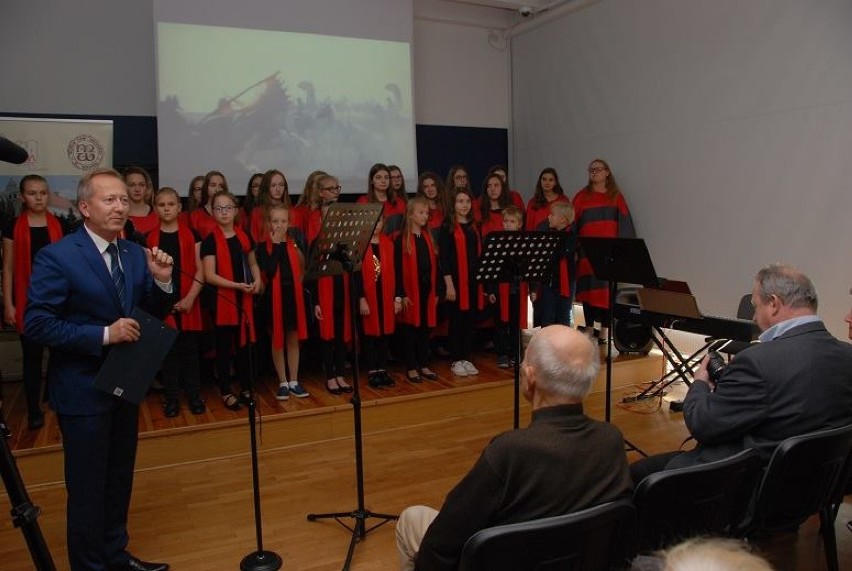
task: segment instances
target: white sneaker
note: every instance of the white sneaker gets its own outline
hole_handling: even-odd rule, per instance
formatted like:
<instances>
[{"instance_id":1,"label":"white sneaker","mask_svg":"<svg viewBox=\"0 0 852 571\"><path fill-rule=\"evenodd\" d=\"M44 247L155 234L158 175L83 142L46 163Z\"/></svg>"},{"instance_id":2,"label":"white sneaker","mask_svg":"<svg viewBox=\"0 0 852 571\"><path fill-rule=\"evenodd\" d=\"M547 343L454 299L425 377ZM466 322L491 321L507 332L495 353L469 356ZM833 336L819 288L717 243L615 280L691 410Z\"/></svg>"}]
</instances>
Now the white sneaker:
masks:
<instances>
[{"instance_id":1,"label":"white sneaker","mask_svg":"<svg viewBox=\"0 0 852 571\"><path fill-rule=\"evenodd\" d=\"M479 374L479 370L469 361L462 361L464 367L467 372L468 375L477 375Z\"/></svg>"},{"instance_id":2,"label":"white sneaker","mask_svg":"<svg viewBox=\"0 0 852 571\"><path fill-rule=\"evenodd\" d=\"M451 367L451 371L454 375L462 377L470 375L466 366L465 365L465 361L455 361Z\"/></svg>"}]
</instances>

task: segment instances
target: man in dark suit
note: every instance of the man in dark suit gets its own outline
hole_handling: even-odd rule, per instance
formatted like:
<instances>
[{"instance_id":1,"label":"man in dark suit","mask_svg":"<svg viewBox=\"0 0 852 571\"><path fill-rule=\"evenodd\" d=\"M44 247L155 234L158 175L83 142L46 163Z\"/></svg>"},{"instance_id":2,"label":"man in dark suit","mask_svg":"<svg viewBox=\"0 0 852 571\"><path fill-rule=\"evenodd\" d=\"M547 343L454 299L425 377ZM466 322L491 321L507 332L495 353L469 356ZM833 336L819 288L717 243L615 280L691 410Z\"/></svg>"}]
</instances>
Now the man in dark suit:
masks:
<instances>
[{"instance_id":1,"label":"man in dark suit","mask_svg":"<svg viewBox=\"0 0 852 571\"><path fill-rule=\"evenodd\" d=\"M634 484L653 472L719 460L753 447L766 464L778 444L787 438L815 431L852 424L852 346L833 337L816 314L818 302L816 291L810 279L795 268L784 265L771 265L759 270L753 286L752 303L755 310L754 319L761 330L760 342L738 353L716 382L709 378L706 358L694 375L695 380L684 399L684 420L697 445L692 451L667 453L640 460L630 466Z\"/></svg>"},{"instance_id":2,"label":"man in dark suit","mask_svg":"<svg viewBox=\"0 0 852 571\"><path fill-rule=\"evenodd\" d=\"M597 376L600 356L597 346L590 338L566 326L554 325L543 328L530 342L520 369L523 395L532 405L532 422L526 429L501 433L489 443L472 469L449 493L440 511L424 506L412 506L403 511L397 524L397 544L402 571L457 569L464 543L475 533L487 527L565 514L630 496L632 492L622 435L614 425L591 419L584 415L582 403Z\"/></svg>"},{"instance_id":3,"label":"man in dark suit","mask_svg":"<svg viewBox=\"0 0 852 571\"><path fill-rule=\"evenodd\" d=\"M51 348L48 378L50 403L58 416L65 455L65 476L67 493L67 536L69 557L72 571L113 571L118 570L163 571L169 568L166 563L148 563L135 558L125 550L128 542L127 521L137 443L138 407L94 387L94 380L112 344L135 342L141 337L139 323L128 316L137 304L160 316L168 311L171 294L171 257L155 248L151 252L118 237L130 212L128 192L120 174L110 169L98 169L84 176L78 186L78 207L85 222L76 232L41 250L34 261L25 317L25 335Z\"/></svg>"}]
</instances>

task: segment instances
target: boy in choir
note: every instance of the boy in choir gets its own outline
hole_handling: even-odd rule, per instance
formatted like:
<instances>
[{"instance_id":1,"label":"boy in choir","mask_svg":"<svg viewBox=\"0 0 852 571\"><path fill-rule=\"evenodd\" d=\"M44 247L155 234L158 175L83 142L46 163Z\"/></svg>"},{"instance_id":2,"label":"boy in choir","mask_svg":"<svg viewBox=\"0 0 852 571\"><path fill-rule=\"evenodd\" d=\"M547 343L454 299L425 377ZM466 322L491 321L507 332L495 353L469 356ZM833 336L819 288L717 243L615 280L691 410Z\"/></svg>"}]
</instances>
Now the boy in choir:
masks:
<instances>
[{"instance_id":1,"label":"boy in choir","mask_svg":"<svg viewBox=\"0 0 852 571\"><path fill-rule=\"evenodd\" d=\"M203 286L204 275L200 257L200 236L180 221L181 203L177 191L170 187L164 187L157 192L154 199L154 208L159 220L159 226L146 235L148 247L157 247L171 255L174 260L172 271L172 282L177 285L175 289L175 302L171 313L164 322L180 332L162 364L162 378L165 388L164 413L166 417L177 417L180 412L179 396L181 376L189 401L189 408L192 414L203 414L206 408L200 396L200 381L198 349L198 333L203 330L200 306L197 300Z\"/></svg>"},{"instance_id":2,"label":"boy in choir","mask_svg":"<svg viewBox=\"0 0 852 571\"><path fill-rule=\"evenodd\" d=\"M528 298L535 302L537 294L529 292L529 287L527 283L520 283L519 300L519 324L510 321L510 283L498 283L496 287L496 292L490 293L488 297L489 303L498 304L497 323L495 329L494 342L497 355L497 367L502 368L507 368L513 363L514 353L511 343L513 333L519 325L522 329L526 328L528 320ZM520 209L512 204L502 209L503 230L513 232L521 230L523 223L523 215Z\"/></svg>"},{"instance_id":3,"label":"boy in choir","mask_svg":"<svg viewBox=\"0 0 852 571\"><path fill-rule=\"evenodd\" d=\"M290 395L300 398L311 396L298 381L300 353L300 341L307 339L307 313L303 283L304 256L294 239L288 235L290 210L283 204L272 204L267 211L268 236L265 241L256 247L257 261L265 280L266 310L271 327L271 351L273 363L279 380L279 387L276 398L282 401L288 400Z\"/></svg>"},{"instance_id":4,"label":"boy in choir","mask_svg":"<svg viewBox=\"0 0 852 571\"><path fill-rule=\"evenodd\" d=\"M24 311L27 301L27 289L29 285L33 261L38 251L43 247L62 238L63 230L58 219L48 211L50 192L46 179L39 175L30 174L22 178L19 184L20 197L23 203L22 213L3 230L3 279L2 288L4 307L4 321L18 331L22 348L23 370L23 382L28 414L28 430L35 430L44 426L44 418L40 405L42 371L43 345L32 340L23 334L24 324Z\"/></svg>"},{"instance_id":5,"label":"boy in choir","mask_svg":"<svg viewBox=\"0 0 852 571\"><path fill-rule=\"evenodd\" d=\"M550 213L548 217L549 231L565 232L568 236L564 251L561 252L552 267L549 282L542 284L539 289L539 304L537 310L541 313L540 323L542 327L554 324L560 324L573 327L573 297L575 260L574 256L576 239L573 226L574 212L571 202L555 201L550 204Z\"/></svg>"}]
</instances>

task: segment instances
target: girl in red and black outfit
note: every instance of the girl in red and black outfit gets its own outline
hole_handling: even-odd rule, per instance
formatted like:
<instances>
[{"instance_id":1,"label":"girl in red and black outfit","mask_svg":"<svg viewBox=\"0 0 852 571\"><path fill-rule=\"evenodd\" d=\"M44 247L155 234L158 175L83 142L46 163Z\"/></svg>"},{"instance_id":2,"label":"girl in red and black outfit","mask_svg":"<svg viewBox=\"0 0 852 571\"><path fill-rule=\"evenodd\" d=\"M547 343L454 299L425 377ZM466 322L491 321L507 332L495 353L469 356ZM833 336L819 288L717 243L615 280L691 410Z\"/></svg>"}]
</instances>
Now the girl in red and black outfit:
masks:
<instances>
[{"instance_id":1,"label":"girl in red and black outfit","mask_svg":"<svg viewBox=\"0 0 852 571\"><path fill-rule=\"evenodd\" d=\"M3 279L2 288L4 304L4 319L7 324L16 328L20 336L23 361L23 381L28 413L28 429L34 430L44 426L44 418L40 406L40 394L42 374L42 361L44 346L31 340L23 335L24 323L24 313L33 260L41 248L62 238L63 231L58 219L47 210L50 194L46 179L38 175L27 175L20 180L19 187L21 199L24 204L21 214L3 230Z\"/></svg>"},{"instance_id":2,"label":"girl in red and black outfit","mask_svg":"<svg viewBox=\"0 0 852 571\"><path fill-rule=\"evenodd\" d=\"M324 276L317 279L312 285L312 291L314 303L314 316L318 320L321 357L326 380L326 387L329 393L336 395L353 392L352 386L345 381L346 344L350 343L352 330L350 286L348 274L340 274L332 276ZM336 201L340 191L340 186L337 178L326 174L318 177L316 183L322 203L321 211L324 215L330 205Z\"/></svg>"},{"instance_id":3,"label":"girl in red and black outfit","mask_svg":"<svg viewBox=\"0 0 852 571\"><path fill-rule=\"evenodd\" d=\"M228 184L223 174L218 171L210 171L205 175L202 189L201 198L198 207L191 211L189 218L189 226L198 233L202 240L206 238L218 225L212 209L212 197L217 193L223 191L228 192Z\"/></svg>"},{"instance_id":4,"label":"girl in red and black outfit","mask_svg":"<svg viewBox=\"0 0 852 571\"><path fill-rule=\"evenodd\" d=\"M529 231L547 231L549 227L548 222L548 217L550 213L550 204L555 201L569 201L560 185L558 175L555 169L549 167L542 170L537 181L534 195L530 200L527 207L525 229Z\"/></svg>"},{"instance_id":5,"label":"girl in red and black outfit","mask_svg":"<svg viewBox=\"0 0 852 571\"><path fill-rule=\"evenodd\" d=\"M218 381L223 403L230 410L239 410L241 400L232 392L230 380L230 354L235 351L235 367L244 401L250 397L248 361L249 343L255 340L254 324L245 322L253 317L253 296L262 291L260 271L255 258L254 245L249 235L234 224L238 206L235 197L226 191L219 191L210 201L218 226L202 241L201 254L206 282L215 288L216 295L212 299Z\"/></svg>"},{"instance_id":6,"label":"girl in red and black outfit","mask_svg":"<svg viewBox=\"0 0 852 571\"><path fill-rule=\"evenodd\" d=\"M576 230L579 238L590 236L616 238L632 238L636 236L634 225L624 197L606 161L596 158L589 164L587 185L576 194L573 200ZM587 258L581 256L577 263L576 298L583 303L584 317L586 327L594 327L595 333L602 341L608 337L603 324L608 323L607 314L609 307L609 290L607 282L595 278Z\"/></svg>"},{"instance_id":7,"label":"girl in red and black outfit","mask_svg":"<svg viewBox=\"0 0 852 571\"><path fill-rule=\"evenodd\" d=\"M453 212L442 225L439 236L440 265L446 288L445 298L448 303L449 315L449 344L455 360L451 368L452 372L458 376L477 375L479 372L469 359L471 351L476 313L483 301L482 292L475 279L481 247L480 235L472 218L472 195L464 188L456 188L452 201Z\"/></svg>"},{"instance_id":8,"label":"girl in red and black outfit","mask_svg":"<svg viewBox=\"0 0 852 571\"><path fill-rule=\"evenodd\" d=\"M153 182L148 172L140 167L129 167L124 172L123 176L128 189L130 204L128 219L133 225L134 230L143 236L159 226L159 219L150 202L150 198L153 191Z\"/></svg>"},{"instance_id":9,"label":"girl in red and black outfit","mask_svg":"<svg viewBox=\"0 0 852 571\"><path fill-rule=\"evenodd\" d=\"M267 237L267 213L269 208L274 205L282 205L289 209L290 205L289 186L284 173L278 170L273 169L265 172L261 179L258 198L258 206L253 209L249 229L252 239L257 243L265 242ZM290 225L293 229L298 228L296 213L292 213Z\"/></svg>"},{"instance_id":10,"label":"girl in red and black outfit","mask_svg":"<svg viewBox=\"0 0 852 571\"><path fill-rule=\"evenodd\" d=\"M502 177L493 172L486 177L481 199L477 200L474 215L480 225L480 230L483 241L490 232L503 230L503 218L502 213L504 208L511 204L508 189Z\"/></svg>"},{"instance_id":11,"label":"girl in red and black outfit","mask_svg":"<svg viewBox=\"0 0 852 571\"><path fill-rule=\"evenodd\" d=\"M190 411L194 414L202 414L206 408L200 397L200 381L198 347L198 335L203 329L200 305L197 300L201 291L204 277L200 256L200 237L180 220L181 205L177 191L170 187L164 187L157 192L154 199L154 209L159 218L159 227L147 234L147 247L159 247L173 257L172 281L175 286L175 302L171 312L165 321L179 333L163 362L161 369L166 398L164 410L165 417L177 417L180 411L179 399L180 381L182 376L189 401Z\"/></svg>"},{"instance_id":12,"label":"girl in red and black outfit","mask_svg":"<svg viewBox=\"0 0 852 571\"><path fill-rule=\"evenodd\" d=\"M328 174L323 171L317 170L308 175L301 195L296 205L291 210L295 215L291 227L297 227L304 239L302 246L306 248L308 244L312 244L319 234L322 223L322 203L316 183L319 177Z\"/></svg>"},{"instance_id":13,"label":"girl in red and black outfit","mask_svg":"<svg viewBox=\"0 0 852 571\"><path fill-rule=\"evenodd\" d=\"M429 336L437 321L437 283L438 268L435 246L428 230L429 206L426 198L416 197L408 201L405 220L402 231L395 242L397 297L401 298L402 308L400 318L398 338L402 345L397 354L402 354L407 368L406 378L411 382L420 383L423 377L430 380L437 379L437 374L429 368Z\"/></svg>"},{"instance_id":14,"label":"girl in red and black outfit","mask_svg":"<svg viewBox=\"0 0 852 571\"><path fill-rule=\"evenodd\" d=\"M289 211L283 204L271 205L267 212L269 232L265 242L257 246L256 256L265 280L265 309L271 325L271 351L273 363L279 380L277 400L287 400L291 394L299 399L310 396L298 381L300 341L307 339L308 333L307 329L308 317L303 286L304 256L297 244L288 234L289 226ZM286 351L286 371L285 366L285 347Z\"/></svg>"},{"instance_id":15,"label":"girl in red and black outfit","mask_svg":"<svg viewBox=\"0 0 852 571\"><path fill-rule=\"evenodd\" d=\"M259 192L261 180L263 177L263 173L255 173L250 178L247 184L246 193L241 205L240 210L239 219L241 227L245 232L250 232L250 225L253 211L259 206Z\"/></svg>"},{"instance_id":16,"label":"girl in red and black outfit","mask_svg":"<svg viewBox=\"0 0 852 571\"><path fill-rule=\"evenodd\" d=\"M384 233L394 237L398 235L401 229L406 211L406 201L397 197L390 185L390 172L389 167L378 162L371 167L368 177L368 189L367 194L358 198L357 203L374 203L378 202L383 204L383 215L385 219Z\"/></svg>"},{"instance_id":17,"label":"girl in red and black outfit","mask_svg":"<svg viewBox=\"0 0 852 571\"><path fill-rule=\"evenodd\" d=\"M395 317L402 309L402 298L397 295L394 244L390 238L382 233L384 217L380 217L365 253L358 282L359 290L359 311L362 318L362 330L361 347L368 373L368 383L372 388L392 387L396 384L386 369L389 349L389 341L395 330Z\"/></svg>"},{"instance_id":18,"label":"girl in red and black outfit","mask_svg":"<svg viewBox=\"0 0 852 571\"><path fill-rule=\"evenodd\" d=\"M425 198L428 203L429 212L428 223L428 228L432 235L433 241L437 242L438 233L445 218L445 213L447 208L446 201L447 201L445 188L443 182L437 174L433 172L428 171L421 174L418 180L417 196Z\"/></svg>"}]
</instances>

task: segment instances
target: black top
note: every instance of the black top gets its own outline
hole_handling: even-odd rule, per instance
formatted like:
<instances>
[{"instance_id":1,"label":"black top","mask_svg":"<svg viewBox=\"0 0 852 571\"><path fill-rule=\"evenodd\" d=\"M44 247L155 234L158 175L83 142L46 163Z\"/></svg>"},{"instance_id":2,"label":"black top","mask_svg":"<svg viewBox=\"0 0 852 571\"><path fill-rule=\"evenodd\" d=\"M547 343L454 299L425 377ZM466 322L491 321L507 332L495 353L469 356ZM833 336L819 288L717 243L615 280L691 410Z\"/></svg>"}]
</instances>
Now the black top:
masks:
<instances>
[{"instance_id":1,"label":"black top","mask_svg":"<svg viewBox=\"0 0 852 571\"><path fill-rule=\"evenodd\" d=\"M47 226L30 227L30 265L34 260L36 255L39 250L50 243L50 240ZM14 228L17 218L10 221L3 229L2 236L6 239L14 241Z\"/></svg>"},{"instance_id":2,"label":"black top","mask_svg":"<svg viewBox=\"0 0 852 571\"><path fill-rule=\"evenodd\" d=\"M252 283L254 279L248 267L248 262L246 258L246 254L243 253L241 244L237 236L234 235L226 239L231 258L232 266L232 281L239 283ZM211 233L202 241L200 253L202 258L216 255L216 246L215 233ZM248 236L250 250L254 248L252 239Z\"/></svg>"}]
</instances>

